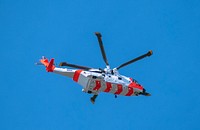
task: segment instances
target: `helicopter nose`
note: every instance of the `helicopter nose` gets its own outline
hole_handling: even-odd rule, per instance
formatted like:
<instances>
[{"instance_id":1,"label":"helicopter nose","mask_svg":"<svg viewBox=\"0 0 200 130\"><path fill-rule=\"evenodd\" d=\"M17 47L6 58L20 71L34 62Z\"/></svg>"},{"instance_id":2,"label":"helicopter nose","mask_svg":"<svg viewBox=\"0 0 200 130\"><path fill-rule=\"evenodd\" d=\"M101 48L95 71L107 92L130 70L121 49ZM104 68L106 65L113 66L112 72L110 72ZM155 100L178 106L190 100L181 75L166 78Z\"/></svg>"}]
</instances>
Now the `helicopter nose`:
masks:
<instances>
[{"instance_id":1,"label":"helicopter nose","mask_svg":"<svg viewBox=\"0 0 200 130\"><path fill-rule=\"evenodd\" d=\"M144 90L143 86L139 84L136 84L133 86L139 90L143 91Z\"/></svg>"},{"instance_id":2,"label":"helicopter nose","mask_svg":"<svg viewBox=\"0 0 200 130\"><path fill-rule=\"evenodd\" d=\"M129 87L131 87L135 89L137 91L143 92L143 88L144 90L143 86L135 82L131 82L129 85Z\"/></svg>"},{"instance_id":3,"label":"helicopter nose","mask_svg":"<svg viewBox=\"0 0 200 130\"><path fill-rule=\"evenodd\" d=\"M147 90L143 89L142 95L147 96L151 96L151 94L146 92L146 91Z\"/></svg>"}]
</instances>

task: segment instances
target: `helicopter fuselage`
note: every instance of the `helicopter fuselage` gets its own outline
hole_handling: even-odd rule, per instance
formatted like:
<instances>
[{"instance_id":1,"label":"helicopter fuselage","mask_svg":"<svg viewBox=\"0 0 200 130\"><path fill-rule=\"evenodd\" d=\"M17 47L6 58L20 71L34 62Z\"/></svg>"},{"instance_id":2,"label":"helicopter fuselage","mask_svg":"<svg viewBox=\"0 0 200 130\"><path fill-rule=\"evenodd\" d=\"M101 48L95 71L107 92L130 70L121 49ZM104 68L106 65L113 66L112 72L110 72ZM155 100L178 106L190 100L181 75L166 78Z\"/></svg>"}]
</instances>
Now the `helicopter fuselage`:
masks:
<instances>
[{"instance_id":1,"label":"helicopter fuselage","mask_svg":"<svg viewBox=\"0 0 200 130\"><path fill-rule=\"evenodd\" d=\"M56 67L53 71L53 72L72 78L72 79L83 87L82 91L88 93L97 95L101 92L105 92L110 93L117 95L130 96L137 96L142 93L143 93L144 89L143 87L134 80L131 78L122 75L116 74L118 75L114 74L99 73L98 71L94 72L82 70L69 69L65 68L58 68Z\"/></svg>"}]
</instances>

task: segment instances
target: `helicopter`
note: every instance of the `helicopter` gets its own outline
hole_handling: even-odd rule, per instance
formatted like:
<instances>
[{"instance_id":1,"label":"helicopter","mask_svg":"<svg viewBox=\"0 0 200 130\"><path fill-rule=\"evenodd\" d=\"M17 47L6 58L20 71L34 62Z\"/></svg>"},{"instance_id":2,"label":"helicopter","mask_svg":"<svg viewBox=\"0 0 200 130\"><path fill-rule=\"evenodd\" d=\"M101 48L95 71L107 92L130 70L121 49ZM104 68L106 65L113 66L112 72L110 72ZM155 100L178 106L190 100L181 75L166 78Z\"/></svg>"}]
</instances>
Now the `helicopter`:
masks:
<instances>
[{"instance_id":1,"label":"helicopter","mask_svg":"<svg viewBox=\"0 0 200 130\"><path fill-rule=\"evenodd\" d=\"M142 85L138 83L135 79L122 75L119 73L119 69L120 69L128 65L144 58L147 57L151 56L153 54L152 50L148 51L147 53L140 56L122 64L115 68L111 69L109 63L107 59L102 40L102 36L100 32L94 32L97 37L102 56L106 66L104 69L100 68L98 69L79 65L73 64L66 62L60 62L59 66L56 66L54 62L54 58L53 58L49 61L46 57L42 56L39 63L35 63L38 65L43 65L47 68L46 69L47 72L51 72L72 78L73 80L74 81L82 86L82 91L86 93L94 95L90 98L90 101L94 104L99 94L99 93L103 92L110 93L115 95L115 98L117 98L117 95L128 96L137 96L142 95L147 96L151 96L151 94L147 92L146 91Z\"/></svg>"}]
</instances>

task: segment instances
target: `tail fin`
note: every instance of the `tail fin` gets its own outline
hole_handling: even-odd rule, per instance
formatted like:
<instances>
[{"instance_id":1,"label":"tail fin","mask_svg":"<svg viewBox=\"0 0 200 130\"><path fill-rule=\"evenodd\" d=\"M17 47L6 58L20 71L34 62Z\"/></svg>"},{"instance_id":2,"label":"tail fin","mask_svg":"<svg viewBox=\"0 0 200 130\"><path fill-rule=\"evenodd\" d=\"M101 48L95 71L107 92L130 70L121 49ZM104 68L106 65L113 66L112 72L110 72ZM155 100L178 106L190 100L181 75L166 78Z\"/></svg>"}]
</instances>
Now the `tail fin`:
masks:
<instances>
[{"instance_id":1,"label":"tail fin","mask_svg":"<svg viewBox=\"0 0 200 130\"><path fill-rule=\"evenodd\" d=\"M54 62L54 58L51 59L49 63L48 59L43 56L41 60L40 59L41 64L42 64L46 67L46 71L49 72L53 72L55 68Z\"/></svg>"}]
</instances>

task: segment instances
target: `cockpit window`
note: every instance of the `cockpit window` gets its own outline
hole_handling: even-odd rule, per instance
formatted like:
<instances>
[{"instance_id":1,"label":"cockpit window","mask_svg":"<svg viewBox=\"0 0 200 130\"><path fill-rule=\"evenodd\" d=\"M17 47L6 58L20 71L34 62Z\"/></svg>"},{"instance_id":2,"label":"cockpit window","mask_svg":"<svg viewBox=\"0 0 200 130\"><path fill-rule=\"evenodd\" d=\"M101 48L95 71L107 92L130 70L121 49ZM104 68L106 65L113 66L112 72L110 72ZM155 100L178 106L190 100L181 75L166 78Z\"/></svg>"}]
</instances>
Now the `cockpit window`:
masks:
<instances>
[{"instance_id":1,"label":"cockpit window","mask_svg":"<svg viewBox=\"0 0 200 130\"><path fill-rule=\"evenodd\" d=\"M139 83L134 79L132 79L134 83L135 82L137 84Z\"/></svg>"}]
</instances>

